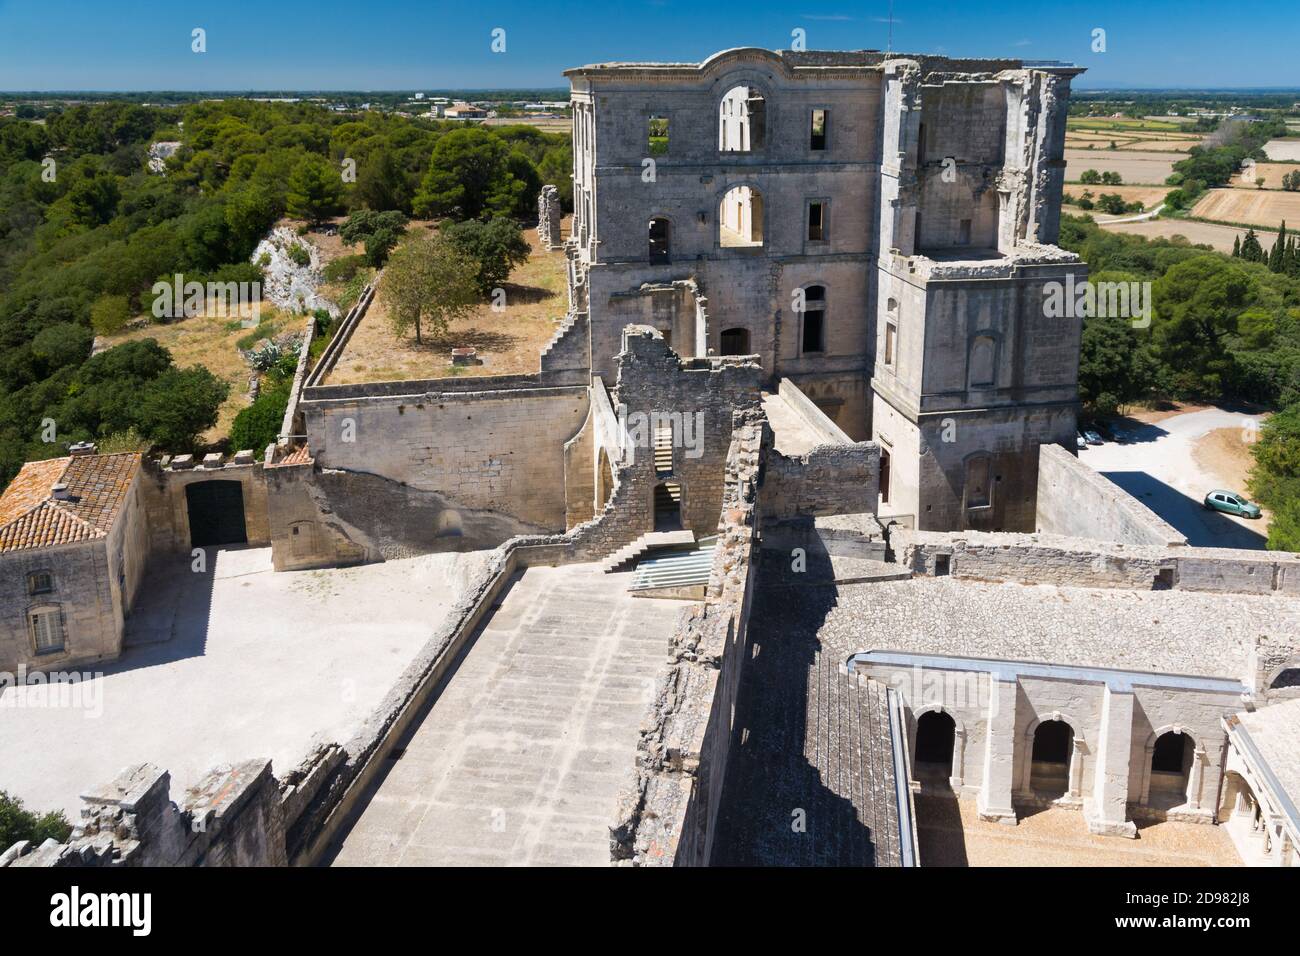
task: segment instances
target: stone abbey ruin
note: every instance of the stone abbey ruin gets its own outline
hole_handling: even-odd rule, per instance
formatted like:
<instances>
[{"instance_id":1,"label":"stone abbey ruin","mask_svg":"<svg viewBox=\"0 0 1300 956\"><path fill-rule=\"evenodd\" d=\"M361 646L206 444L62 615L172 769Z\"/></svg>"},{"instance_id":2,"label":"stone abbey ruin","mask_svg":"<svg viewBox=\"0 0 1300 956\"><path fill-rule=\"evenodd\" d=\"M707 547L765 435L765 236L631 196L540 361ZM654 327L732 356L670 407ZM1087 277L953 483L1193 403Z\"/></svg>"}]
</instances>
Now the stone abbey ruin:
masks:
<instances>
[{"instance_id":1,"label":"stone abbey ruin","mask_svg":"<svg viewBox=\"0 0 1300 956\"><path fill-rule=\"evenodd\" d=\"M539 236L567 265L568 310L531 374L334 384L328 375L374 293L365 295L313 368L303 354L280 440L264 458L150 461L77 449L70 458L28 467L0 501L1 669L59 670L115 659L146 567L225 540L269 548L276 572L357 566L447 552L484 555L450 610L352 738L316 742L300 765L280 767L252 752L174 796L166 769L136 762L112 782L85 780L83 818L69 843L0 848L0 866L503 862L914 866L926 862L918 837L918 798L972 798L980 821L1013 825L1044 806L1076 809L1081 831L1126 839L1152 820L1224 827L1244 862L1293 866L1300 830L1300 555L1199 547L1075 456L1081 318L1049 316L1042 303L1051 284L1086 282L1085 264L1057 246L1072 65L856 52L777 52L743 47L694 63L602 63L572 69L574 218L566 236L554 187L539 197ZM56 610L67 629L60 647L34 642L32 621ZM93 587L31 591L79 575ZM521 673L493 671L507 653Z\"/></svg>"}]
</instances>

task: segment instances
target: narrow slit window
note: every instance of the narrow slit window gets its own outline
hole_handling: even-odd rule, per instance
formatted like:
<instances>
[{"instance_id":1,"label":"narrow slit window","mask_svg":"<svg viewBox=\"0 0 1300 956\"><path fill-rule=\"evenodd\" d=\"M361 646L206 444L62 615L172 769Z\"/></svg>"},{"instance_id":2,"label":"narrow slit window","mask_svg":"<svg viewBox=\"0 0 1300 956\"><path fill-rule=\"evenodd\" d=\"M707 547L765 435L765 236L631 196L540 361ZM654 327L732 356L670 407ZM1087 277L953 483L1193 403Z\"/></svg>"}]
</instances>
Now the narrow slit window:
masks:
<instances>
[{"instance_id":1,"label":"narrow slit window","mask_svg":"<svg viewBox=\"0 0 1300 956\"><path fill-rule=\"evenodd\" d=\"M828 111L824 109L813 109L811 113L810 130L810 149L816 151L824 151L827 147L828 117Z\"/></svg>"},{"instance_id":2,"label":"narrow slit window","mask_svg":"<svg viewBox=\"0 0 1300 956\"><path fill-rule=\"evenodd\" d=\"M824 203L816 201L809 204L808 223L808 232L807 237L809 241L823 241L825 237L825 210Z\"/></svg>"}]
</instances>

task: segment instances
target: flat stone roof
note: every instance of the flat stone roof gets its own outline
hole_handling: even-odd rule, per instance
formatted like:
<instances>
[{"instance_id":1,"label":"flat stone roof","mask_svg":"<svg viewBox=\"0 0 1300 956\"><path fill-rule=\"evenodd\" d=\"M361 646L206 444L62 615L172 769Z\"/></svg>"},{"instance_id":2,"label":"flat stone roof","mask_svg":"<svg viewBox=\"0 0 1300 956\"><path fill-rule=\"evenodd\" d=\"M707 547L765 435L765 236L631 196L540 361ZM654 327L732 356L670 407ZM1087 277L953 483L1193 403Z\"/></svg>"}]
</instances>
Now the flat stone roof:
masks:
<instances>
[{"instance_id":1,"label":"flat stone roof","mask_svg":"<svg viewBox=\"0 0 1300 956\"><path fill-rule=\"evenodd\" d=\"M1300 601L1279 596L1266 598L1178 591L1140 591L976 582L943 578L918 578L841 587L817 630L823 647L845 656L871 650L1037 662L1173 674L1248 679L1252 648L1262 636L1286 639L1300 632ZM793 600L826 601L800 592L817 590L790 588Z\"/></svg>"}]
</instances>

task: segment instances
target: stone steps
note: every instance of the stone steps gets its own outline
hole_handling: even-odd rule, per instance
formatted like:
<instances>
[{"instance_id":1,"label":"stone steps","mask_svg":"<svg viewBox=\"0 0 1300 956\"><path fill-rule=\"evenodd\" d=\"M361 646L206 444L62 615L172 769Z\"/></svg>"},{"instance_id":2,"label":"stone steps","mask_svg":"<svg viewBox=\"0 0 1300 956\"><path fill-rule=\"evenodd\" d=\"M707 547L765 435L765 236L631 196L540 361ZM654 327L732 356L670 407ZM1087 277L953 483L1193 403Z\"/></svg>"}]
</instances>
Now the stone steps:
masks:
<instances>
[{"instance_id":1,"label":"stone steps","mask_svg":"<svg viewBox=\"0 0 1300 956\"><path fill-rule=\"evenodd\" d=\"M665 547L695 544L694 532L687 530L663 532L649 532L610 555L601 565L601 570L608 573L618 570L621 566L652 549Z\"/></svg>"}]
</instances>

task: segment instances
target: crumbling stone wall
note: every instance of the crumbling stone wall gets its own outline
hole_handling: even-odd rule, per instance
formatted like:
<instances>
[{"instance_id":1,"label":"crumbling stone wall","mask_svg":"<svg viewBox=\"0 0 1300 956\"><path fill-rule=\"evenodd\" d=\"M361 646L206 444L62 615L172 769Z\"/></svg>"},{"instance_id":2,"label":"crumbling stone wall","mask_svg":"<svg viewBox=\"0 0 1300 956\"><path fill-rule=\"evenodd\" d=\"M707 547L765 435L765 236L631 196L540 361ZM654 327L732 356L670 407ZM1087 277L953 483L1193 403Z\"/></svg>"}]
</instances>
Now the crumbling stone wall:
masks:
<instances>
[{"instance_id":1,"label":"crumbling stone wall","mask_svg":"<svg viewBox=\"0 0 1300 956\"><path fill-rule=\"evenodd\" d=\"M546 250L555 250L562 247L561 229L562 209L558 188L554 185L544 185L538 197L538 225L537 230L540 241Z\"/></svg>"},{"instance_id":2,"label":"crumbling stone wall","mask_svg":"<svg viewBox=\"0 0 1300 956\"><path fill-rule=\"evenodd\" d=\"M179 804L170 801L170 774L146 763L127 768L115 779L83 795L82 817L66 845L50 840L36 848L22 841L0 855L0 867L282 866L287 864L284 821L280 793L268 760L252 760L236 765L215 768L185 794Z\"/></svg>"},{"instance_id":3,"label":"crumbling stone wall","mask_svg":"<svg viewBox=\"0 0 1300 956\"><path fill-rule=\"evenodd\" d=\"M621 795L611 831L611 859L636 865L708 865L732 738L731 718L748 649L747 623L756 577L751 568L756 551L760 465L765 444L770 448L771 434L762 419L751 413L739 413L728 455L725 498L712 571L704 603L691 611L672 637L670 663L657 682L655 699L639 740L633 778Z\"/></svg>"}]
</instances>

